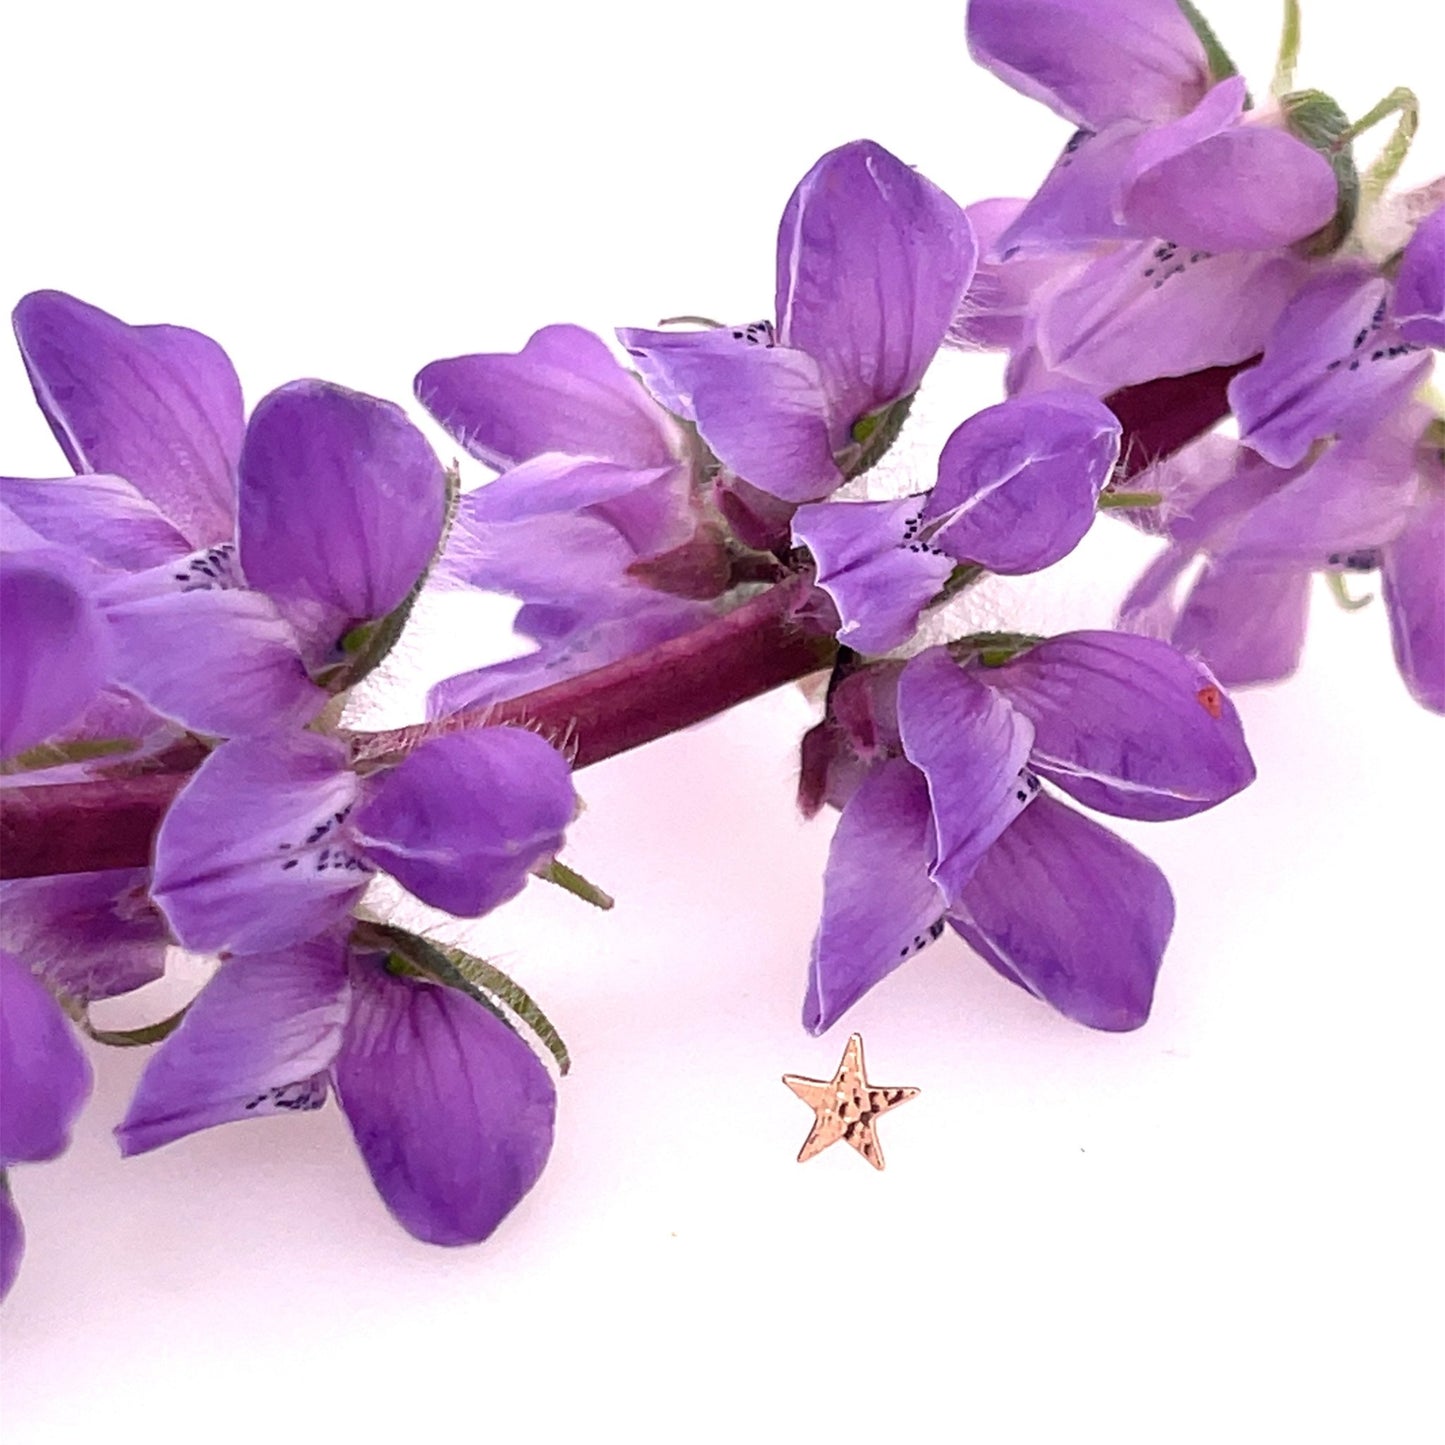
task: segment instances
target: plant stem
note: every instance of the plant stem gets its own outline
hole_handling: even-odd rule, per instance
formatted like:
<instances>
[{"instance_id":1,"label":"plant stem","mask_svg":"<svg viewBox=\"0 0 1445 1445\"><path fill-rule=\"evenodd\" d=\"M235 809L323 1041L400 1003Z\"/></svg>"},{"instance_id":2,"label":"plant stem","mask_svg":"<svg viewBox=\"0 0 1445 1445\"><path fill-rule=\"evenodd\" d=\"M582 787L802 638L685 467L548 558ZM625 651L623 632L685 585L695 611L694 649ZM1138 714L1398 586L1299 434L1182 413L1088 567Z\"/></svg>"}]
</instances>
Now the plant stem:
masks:
<instances>
[{"instance_id":1,"label":"plant stem","mask_svg":"<svg viewBox=\"0 0 1445 1445\"><path fill-rule=\"evenodd\" d=\"M829 666L838 646L831 636L806 630L795 615L811 589L807 577L795 576L688 634L589 673L486 707L466 710L435 723L385 732L353 735L353 755L358 762L397 760L426 739L463 729L510 724L527 725L566 752L576 768L588 766L711 717L784 684ZM0 878L17 878L149 866L153 836L167 807L191 774L177 771L60 785L5 789L0 795Z\"/></svg>"}]
</instances>

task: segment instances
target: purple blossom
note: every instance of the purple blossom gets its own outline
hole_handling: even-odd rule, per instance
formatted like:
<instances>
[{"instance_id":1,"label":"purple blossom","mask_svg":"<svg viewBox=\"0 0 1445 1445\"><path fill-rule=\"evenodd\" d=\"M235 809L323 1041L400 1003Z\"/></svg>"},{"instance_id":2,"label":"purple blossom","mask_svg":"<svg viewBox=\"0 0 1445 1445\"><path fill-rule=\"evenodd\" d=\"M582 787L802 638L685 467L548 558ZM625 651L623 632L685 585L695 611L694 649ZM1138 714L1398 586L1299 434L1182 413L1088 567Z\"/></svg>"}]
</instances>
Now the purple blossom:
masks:
<instances>
[{"instance_id":1,"label":"purple blossom","mask_svg":"<svg viewBox=\"0 0 1445 1445\"><path fill-rule=\"evenodd\" d=\"M1054 798L1043 786L1049 782L1090 809L1148 821L1181 818L1214 806L1249 784L1255 774L1234 708L1205 667L1162 643L1115 633L1079 631L1042 642L1000 667L960 666L945 648L930 648L901 667L854 675L837 689L821 755L806 759L805 783L812 798L827 796L843 807L825 873L823 914L813 947L804 1023L815 1034L829 1027L868 990L951 925L1000 973L1080 1022L1101 1029L1129 1029L1144 1023L1173 919L1172 896L1157 867L1102 827Z\"/></svg>"},{"instance_id":2,"label":"purple blossom","mask_svg":"<svg viewBox=\"0 0 1445 1445\"><path fill-rule=\"evenodd\" d=\"M1222 437L1209 437L1140 476L1139 484L1161 492L1167 547L1138 580L1121 608L1120 624L1201 655L1226 685L1235 686L1279 680L1297 669L1304 638L1311 573L1380 571L1397 663L1411 695L1430 709L1445 712L1445 575L1440 567L1439 533L1445 522L1445 463L1436 428L1426 407L1410 402L1389 412L1372 427L1353 430L1293 467L1275 467L1251 448ZM1198 556L1206 563L1186 590L1181 582Z\"/></svg>"},{"instance_id":3,"label":"purple blossom","mask_svg":"<svg viewBox=\"0 0 1445 1445\"><path fill-rule=\"evenodd\" d=\"M838 638L860 653L880 653L900 645L912 634L920 614L958 563L975 563L1006 575L1039 571L1071 553L1093 522L1098 497L1119 454L1120 423L1095 399L1078 392L1052 391L1005 402L972 416L953 432L940 454L936 484L928 494L894 501L817 503L801 506L794 517L793 539L811 550L817 565L817 584L831 595L841 620Z\"/></svg>"},{"instance_id":4,"label":"purple blossom","mask_svg":"<svg viewBox=\"0 0 1445 1445\"><path fill-rule=\"evenodd\" d=\"M509 593L524 602L517 629L537 645L533 653L450 679L433 692L429 705L434 716L508 697L602 664L690 629L714 614L699 603L726 588L729 570L720 531L703 517L701 477L686 433L594 335L577 326L555 325L537 331L520 353L465 356L431 363L415 379L418 399L471 454L503 474L462 498L436 574L438 581Z\"/></svg>"},{"instance_id":5,"label":"purple blossom","mask_svg":"<svg viewBox=\"0 0 1445 1445\"><path fill-rule=\"evenodd\" d=\"M1187 113L1203 96L1211 81L1210 65L1201 42L1175 0L970 0L967 16L968 49L976 61L1019 92L1046 105L1077 126L1096 130L1119 121L1163 122Z\"/></svg>"},{"instance_id":6,"label":"purple blossom","mask_svg":"<svg viewBox=\"0 0 1445 1445\"><path fill-rule=\"evenodd\" d=\"M1241 439L1273 465L1288 468L1300 464L1316 441L1332 436L1344 437L1371 428L1377 419L1402 403L1417 388L1432 365L1431 352L1402 336L1390 318L1390 283L1363 265L1344 261L1309 279L1285 308L1267 338L1262 360L1229 383L1230 405L1239 422Z\"/></svg>"},{"instance_id":7,"label":"purple blossom","mask_svg":"<svg viewBox=\"0 0 1445 1445\"><path fill-rule=\"evenodd\" d=\"M374 1184L394 1217L417 1238L440 1245L472 1244L488 1237L537 1180L550 1152L555 1108L555 1085L534 1053L501 1018L461 992L399 973L387 953L328 934L291 947L230 958L197 997L179 1028L148 1062L117 1136L125 1156L152 1150L201 1129L238 1119L319 1109L334 1087Z\"/></svg>"},{"instance_id":8,"label":"purple blossom","mask_svg":"<svg viewBox=\"0 0 1445 1445\"><path fill-rule=\"evenodd\" d=\"M1404 251L1397 274L1392 307L1394 322L1405 342L1445 349L1445 205L1437 208L1420 223Z\"/></svg>"},{"instance_id":9,"label":"purple blossom","mask_svg":"<svg viewBox=\"0 0 1445 1445\"><path fill-rule=\"evenodd\" d=\"M949 197L873 141L856 141L826 154L805 176L785 207L778 235L776 321L690 332L623 330L618 333L654 394L670 410L692 421L718 460L735 476L786 501L801 502L824 497L842 483L845 470L857 464L871 419L913 394L943 338L973 273L977 253L967 217Z\"/></svg>"},{"instance_id":10,"label":"purple blossom","mask_svg":"<svg viewBox=\"0 0 1445 1445\"><path fill-rule=\"evenodd\" d=\"M240 389L228 358L209 338L173 327L134 327L59 292L28 295L15 310L16 334L40 404L73 465L89 474L69 481L0 481L0 515L7 547L60 546L88 568L115 654L114 680L122 689L186 727L219 736L244 735L305 722L323 707L327 695L309 680L306 670L344 661L343 642L400 605L425 570L440 540L446 507L445 475L426 443L395 406L323 382L295 382L265 397L246 427Z\"/></svg>"},{"instance_id":11,"label":"purple blossom","mask_svg":"<svg viewBox=\"0 0 1445 1445\"><path fill-rule=\"evenodd\" d=\"M91 1091L91 1069L70 1025L52 995L23 962L6 950L0 950L0 1298L7 1294L18 1272L24 1245L24 1231L10 1195L8 1171L13 1164L54 1160L69 1144L71 1125Z\"/></svg>"},{"instance_id":12,"label":"purple blossom","mask_svg":"<svg viewBox=\"0 0 1445 1445\"><path fill-rule=\"evenodd\" d=\"M111 671L111 651L104 624L75 568L54 548L25 553L0 553L0 625L5 639L0 651L0 759L8 759L61 732L94 704Z\"/></svg>"},{"instance_id":13,"label":"purple blossom","mask_svg":"<svg viewBox=\"0 0 1445 1445\"><path fill-rule=\"evenodd\" d=\"M1099 131L1081 130L1072 137L1037 192L994 243L1001 259L1021 251L1071 250L1129 238L1148 241L1166 237L1185 251L1218 252L1275 250L1315 233L1333 217L1338 199L1337 183L1327 159L1282 128L1278 117L1245 112L1245 84L1234 75L1214 86L1188 114L1154 125L1124 119Z\"/></svg>"},{"instance_id":14,"label":"purple blossom","mask_svg":"<svg viewBox=\"0 0 1445 1445\"><path fill-rule=\"evenodd\" d=\"M349 765L345 748L335 740L308 733L227 742L207 758L177 797L157 833L152 894L182 945L200 952L259 953L293 946L340 926L378 869L388 872L423 901L455 913L477 917L520 891L532 869L556 855L577 806L566 761L546 741L524 729L499 727L446 735L421 743L396 767L361 778Z\"/></svg>"}]
</instances>

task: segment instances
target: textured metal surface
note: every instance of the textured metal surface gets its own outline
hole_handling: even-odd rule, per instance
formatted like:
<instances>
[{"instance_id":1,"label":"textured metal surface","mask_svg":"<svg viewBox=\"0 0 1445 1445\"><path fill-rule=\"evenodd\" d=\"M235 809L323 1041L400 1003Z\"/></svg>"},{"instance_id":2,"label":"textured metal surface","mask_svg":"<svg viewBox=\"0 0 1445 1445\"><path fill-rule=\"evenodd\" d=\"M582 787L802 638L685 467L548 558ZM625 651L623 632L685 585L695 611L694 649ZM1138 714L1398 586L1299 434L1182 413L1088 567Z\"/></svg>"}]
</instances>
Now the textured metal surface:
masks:
<instances>
[{"instance_id":1,"label":"textured metal surface","mask_svg":"<svg viewBox=\"0 0 1445 1445\"><path fill-rule=\"evenodd\" d=\"M849 1039L837 1072L827 1082L786 1074L781 1080L815 1112L815 1122L799 1153L798 1163L806 1161L840 1139L848 1143L879 1171L886 1167L876 1130L876 1121L887 1111L915 1097L920 1091L914 1087L871 1087L865 1076L862 1037L856 1032Z\"/></svg>"}]
</instances>

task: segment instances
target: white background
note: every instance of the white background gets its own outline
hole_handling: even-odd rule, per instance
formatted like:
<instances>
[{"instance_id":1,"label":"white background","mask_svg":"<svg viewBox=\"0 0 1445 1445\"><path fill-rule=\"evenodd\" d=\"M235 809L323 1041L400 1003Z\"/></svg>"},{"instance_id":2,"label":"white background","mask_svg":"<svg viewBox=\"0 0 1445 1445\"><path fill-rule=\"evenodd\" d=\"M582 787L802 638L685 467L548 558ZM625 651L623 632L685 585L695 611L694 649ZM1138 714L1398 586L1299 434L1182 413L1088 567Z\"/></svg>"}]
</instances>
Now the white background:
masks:
<instances>
[{"instance_id":1,"label":"white background","mask_svg":"<svg viewBox=\"0 0 1445 1445\"><path fill-rule=\"evenodd\" d=\"M1422 1441L1438 1426L1440 905L1441 723L1411 705L1392 668L1381 607L1346 617L1321 592L1300 677L1242 702L1262 779L1225 808L1184 823L1120 827L1170 873L1180 914L1151 1023L1129 1037L1089 1034L1007 986L950 938L909 964L820 1041L796 1022L830 824L795 820L793 750L811 707L791 690L581 776L588 804L567 856L620 899L606 917L539 885L476 930L476 944L534 990L573 1046L556 1150L540 1185L487 1246L447 1253L410 1241L376 1201L338 1110L231 1126L122 1165L109 1138L142 1060L109 1052L69 1155L14 1174L30 1249L2 1321L6 1445L92 1436L172 1442L458 1439L1140 1441ZM684 310L746 320L769 311L775 220L791 187L823 149L863 134L879 140L965 201L1028 190L1064 139L1065 126L968 64L961 2L497 5L129 4L11 8L0 33L4 219L0 296L59 286L133 320L189 323L228 346L253 401L282 380L315 374L405 401L414 371L436 356L515 348L548 321L643 325ZM1419 183L1442 167L1438 37L1414 0L1308 3L1301 82L1330 88L1353 115L1401 82L1425 96L1426 122L1407 176ZM793 1161L810 1117L777 1076L832 1073L849 1025L864 1031L872 1077L924 1091L882 1123L886 1174L839 1146L801 1169ZM1101 625L1148 546L1107 523L1025 615L995 592L998 619ZM1 465L20 476L64 471L13 355L0 356ZM921 459L969 409L996 399L997 359L960 358L930 385L912 450ZM1207 11L1262 95L1272 68L1274 6L1213 0ZM446 633L411 659L419 671L506 645L493 626Z\"/></svg>"}]
</instances>

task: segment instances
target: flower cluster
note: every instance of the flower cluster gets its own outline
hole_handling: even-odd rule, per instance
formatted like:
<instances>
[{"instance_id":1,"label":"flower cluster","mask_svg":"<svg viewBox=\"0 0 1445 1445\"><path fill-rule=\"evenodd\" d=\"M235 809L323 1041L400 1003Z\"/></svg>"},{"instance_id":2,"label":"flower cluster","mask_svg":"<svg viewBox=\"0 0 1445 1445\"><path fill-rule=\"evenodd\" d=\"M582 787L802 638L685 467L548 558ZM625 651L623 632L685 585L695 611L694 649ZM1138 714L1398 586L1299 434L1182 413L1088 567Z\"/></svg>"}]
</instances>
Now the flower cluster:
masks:
<instances>
[{"instance_id":1,"label":"flower cluster","mask_svg":"<svg viewBox=\"0 0 1445 1445\"><path fill-rule=\"evenodd\" d=\"M838 810L810 960L798 977L804 1027L819 1033L949 928L1001 976L1088 1028L1133 1030L1147 1021L1176 908L1161 870L1093 816L1176 821L1226 802L1256 775L1230 688L1285 677L1299 661L1311 574L1379 570L1401 676L1423 706L1445 713L1445 422L1423 388L1445 336L1445 210L1436 191L1403 202L1404 230L1382 245L1371 225L1390 167L1356 173L1353 125L1321 93L1286 89L1257 105L1211 34L1176 0L971 0L966 38L979 63L1077 128L1032 197L960 204L880 144L859 139L823 155L783 206L772 317L733 325L693 317L604 338L570 324L545 325L519 352L436 359L416 376L417 401L492 478L464 491L399 406L325 381L296 380L246 408L232 362L211 338L177 326L134 325L58 291L21 299L14 330L36 397L74 476L0 480L0 791L7 841L0 910L0 1168L55 1158L91 1088L82 1041L156 1045L116 1133L123 1154L146 1152L218 1123L321 1108L334 1093L383 1202L414 1237L447 1246L486 1240L540 1177L552 1144L562 1041L526 992L483 960L400 925L397 898L480 919L541 877L605 907L609 899L557 858L577 808L573 771L812 673L827 683L821 717L799 742L801 810ZM1109 629L1038 635L953 626L947 605L985 575L1035 574L1071 554L1106 508L1164 542ZM425 592L463 587L510 595L526 652L440 681L403 730L359 731L348 701L391 651ZM954 427L906 495L869 496L870 471L896 441L944 345L1007 350L1006 396ZM213 960L211 978L179 1014L147 1029L104 1031L88 1009L158 979L173 948ZM0 1290L13 1282L24 1240L7 1181L0 1189Z\"/></svg>"}]
</instances>

